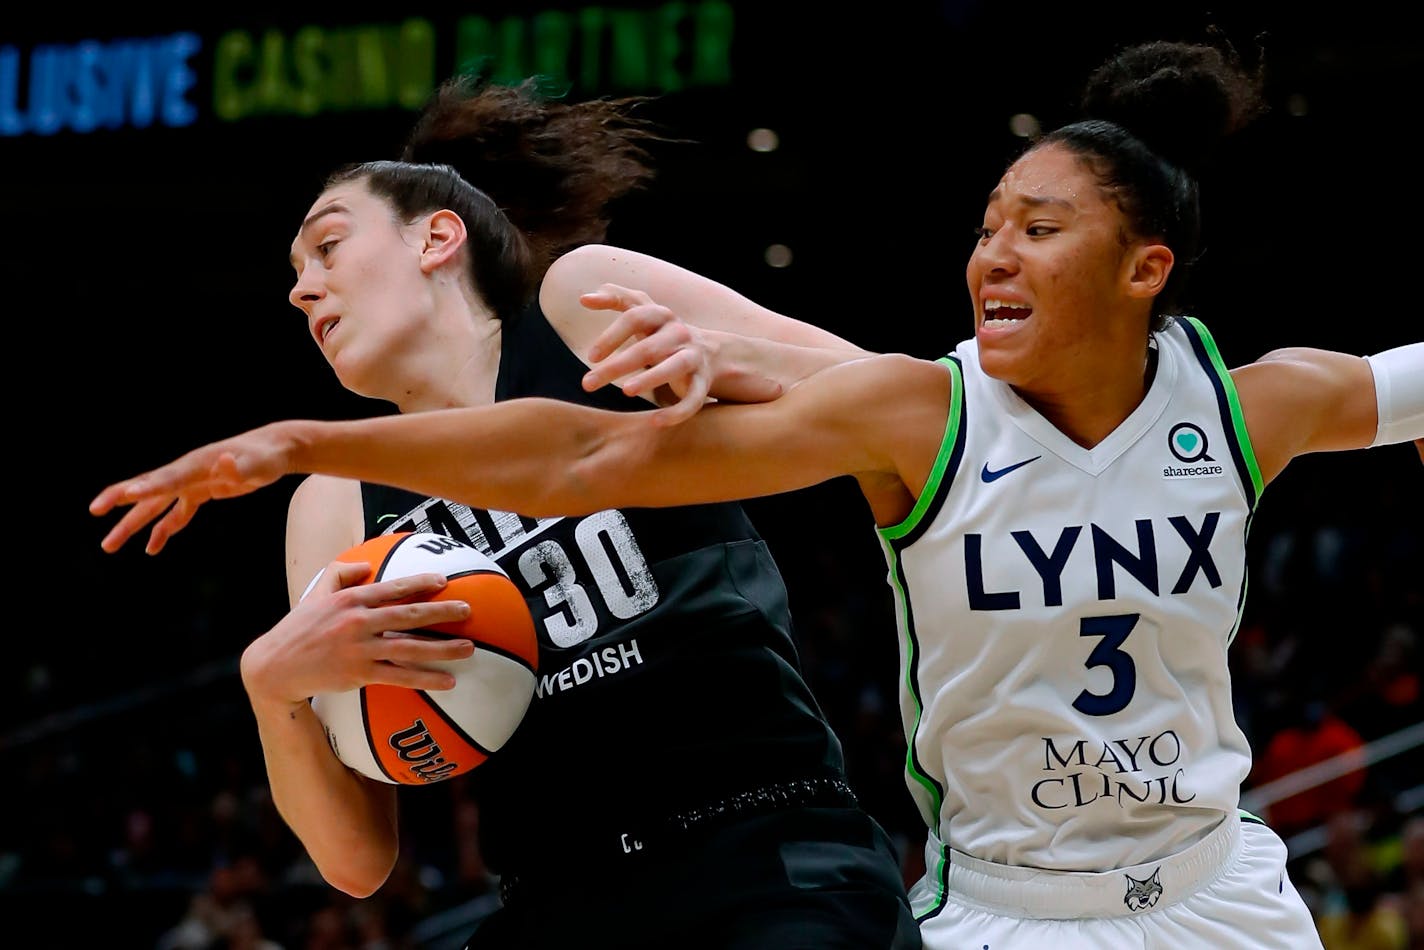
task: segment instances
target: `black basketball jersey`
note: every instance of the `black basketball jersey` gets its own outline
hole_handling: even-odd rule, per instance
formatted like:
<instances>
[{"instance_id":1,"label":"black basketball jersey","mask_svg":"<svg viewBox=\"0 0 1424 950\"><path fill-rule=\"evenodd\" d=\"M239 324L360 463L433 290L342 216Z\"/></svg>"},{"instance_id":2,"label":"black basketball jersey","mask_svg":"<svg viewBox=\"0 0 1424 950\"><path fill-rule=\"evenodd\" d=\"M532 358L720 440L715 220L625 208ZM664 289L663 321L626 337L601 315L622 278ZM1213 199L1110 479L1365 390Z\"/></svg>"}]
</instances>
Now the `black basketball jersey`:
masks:
<instances>
[{"instance_id":1,"label":"black basketball jersey","mask_svg":"<svg viewBox=\"0 0 1424 950\"><path fill-rule=\"evenodd\" d=\"M523 591L535 619L540 646L536 693L526 717L508 743L469 777L481 806L482 844L488 866L501 873L523 867L522 857L542 847L556 848L574 825L611 826L694 808L771 782L844 775L843 751L802 677L785 588L771 554L739 505L730 503L663 509L607 510L580 517L537 518L481 509L369 483L362 487L366 536L405 530L435 531L471 544L495 559ZM630 412L650 407L607 386L590 395L579 384L586 369L535 307L504 326L496 400L538 395Z\"/></svg>"}]
</instances>

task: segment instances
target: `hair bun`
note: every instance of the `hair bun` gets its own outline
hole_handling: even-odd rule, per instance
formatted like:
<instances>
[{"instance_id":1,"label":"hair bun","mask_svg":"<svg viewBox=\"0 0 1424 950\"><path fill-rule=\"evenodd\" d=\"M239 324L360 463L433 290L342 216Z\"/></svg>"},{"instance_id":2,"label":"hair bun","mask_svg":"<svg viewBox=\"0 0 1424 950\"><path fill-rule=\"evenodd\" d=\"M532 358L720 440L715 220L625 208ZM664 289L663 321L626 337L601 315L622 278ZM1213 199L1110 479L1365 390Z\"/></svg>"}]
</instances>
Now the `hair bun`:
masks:
<instances>
[{"instance_id":1,"label":"hair bun","mask_svg":"<svg viewBox=\"0 0 1424 950\"><path fill-rule=\"evenodd\" d=\"M1246 72L1233 48L1202 44L1159 41L1127 47L1090 74L1081 103L1086 117L1105 120L1121 126L1166 159L1192 172L1204 163L1222 140L1265 111L1259 75Z\"/></svg>"}]
</instances>

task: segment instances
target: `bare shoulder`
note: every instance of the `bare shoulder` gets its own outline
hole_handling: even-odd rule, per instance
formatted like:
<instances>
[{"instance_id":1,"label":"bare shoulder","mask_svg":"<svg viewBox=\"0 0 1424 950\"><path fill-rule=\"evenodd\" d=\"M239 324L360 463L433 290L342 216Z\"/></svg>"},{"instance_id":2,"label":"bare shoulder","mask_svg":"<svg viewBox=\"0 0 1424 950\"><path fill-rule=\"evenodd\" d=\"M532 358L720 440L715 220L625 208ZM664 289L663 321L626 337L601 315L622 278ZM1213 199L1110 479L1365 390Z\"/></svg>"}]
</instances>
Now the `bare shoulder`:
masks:
<instances>
[{"instance_id":1,"label":"bare shoulder","mask_svg":"<svg viewBox=\"0 0 1424 950\"><path fill-rule=\"evenodd\" d=\"M869 355L831 366L816 375L813 379L830 374L842 385L858 391L873 392L891 400L898 396L907 400L906 409L912 409L915 396L922 393L930 398L947 397L950 391L952 377L948 368L941 363L904 354L889 353Z\"/></svg>"},{"instance_id":2,"label":"bare shoulder","mask_svg":"<svg viewBox=\"0 0 1424 950\"><path fill-rule=\"evenodd\" d=\"M820 422L826 432L846 431L848 437L871 449L876 463L867 466L867 471L893 472L913 492L918 492L934 463L949 415L953 381L950 369L941 363L903 354L875 354L828 367L792 389L786 398L791 398L799 387L817 386L821 391L834 390L821 400L827 405Z\"/></svg>"},{"instance_id":3,"label":"bare shoulder","mask_svg":"<svg viewBox=\"0 0 1424 950\"><path fill-rule=\"evenodd\" d=\"M364 522L359 482L325 475L308 475L296 488L289 503L286 527L286 558L288 589L292 604L296 602L312 578L339 554L364 539Z\"/></svg>"},{"instance_id":4,"label":"bare shoulder","mask_svg":"<svg viewBox=\"0 0 1424 950\"><path fill-rule=\"evenodd\" d=\"M581 246L560 255L547 270L539 288L539 306L548 321L572 352L588 365L592 365L584 356L593 343L618 315L615 311L591 311L580 304L580 295L596 290L601 284L622 282L631 286L639 286L635 281L638 264L645 256L606 245L595 244Z\"/></svg>"},{"instance_id":5,"label":"bare shoulder","mask_svg":"<svg viewBox=\"0 0 1424 950\"><path fill-rule=\"evenodd\" d=\"M950 412L953 378L947 365L903 354L880 354L861 358L828 368L810 379L836 380L839 418L826 422L825 430L834 431L843 425L852 429L848 437L870 448L870 462L854 474L879 526L897 524L909 514L928 480L939 452Z\"/></svg>"},{"instance_id":6,"label":"bare shoulder","mask_svg":"<svg viewBox=\"0 0 1424 950\"><path fill-rule=\"evenodd\" d=\"M1287 347L1270 351L1255 361L1230 370L1248 432L1265 482L1271 481L1294 457L1311 452L1357 449L1368 445L1373 437L1376 419L1373 377L1366 359L1355 355L1308 347Z\"/></svg>"},{"instance_id":7,"label":"bare shoulder","mask_svg":"<svg viewBox=\"0 0 1424 950\"><path fill-rule=\"evenodd\" d=\"M356 480L321 474L312 474L304 477L293 492L288 508L288 522L299 520L305 523L315 524L327 519L340 521L349 520L341 511L360 513L361 501L360 484Z\"/></svg>"}]
</instances>

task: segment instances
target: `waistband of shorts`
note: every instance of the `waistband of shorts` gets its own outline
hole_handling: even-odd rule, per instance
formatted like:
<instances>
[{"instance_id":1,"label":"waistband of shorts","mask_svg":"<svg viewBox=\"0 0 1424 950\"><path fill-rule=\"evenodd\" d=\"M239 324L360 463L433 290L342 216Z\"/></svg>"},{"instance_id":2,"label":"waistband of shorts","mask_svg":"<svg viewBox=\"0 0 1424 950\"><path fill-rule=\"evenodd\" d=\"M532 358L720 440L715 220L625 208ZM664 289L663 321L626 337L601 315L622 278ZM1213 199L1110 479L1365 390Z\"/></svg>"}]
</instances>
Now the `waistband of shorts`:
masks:
<instances>
[{"instance_id":1,"label":"waistband of shorts","mask_svg":"<svg viewBox=\"0 0 1424 950\"><path fill-rule=\"evenodd\" d=\"M855 808L860 802L846 780L827 776L767 783L695 807L668 814L635 817L598 825L577 825L561 839L559 863L552 868L554 881L566 883L569 863L595 864L611 868L636 865L647 856L676 853L691 834L715 829L731 822L798 808ZM531 878L549 876L536 869L520 867L501 876L500 894L507 904Z\"/></svg>"},{"instance_id":2,"label":"waistband of shorts","mask_svg":"<svg viewBox=\"0 0 1424 950\"><path fill-rule=\"evenodd\" d=\"M1182 901L1221 874L1236 858L1242 846L1241 820L1232 814L1208 835L1181 852L1156 861L1100 872L1069 872L990 863L949 848L946 886L955 899L994 914L1039 919L1065 919L1133 916ZM926 859L944 852L937 836L931 832Z\"/></svg>"}]
</instances>

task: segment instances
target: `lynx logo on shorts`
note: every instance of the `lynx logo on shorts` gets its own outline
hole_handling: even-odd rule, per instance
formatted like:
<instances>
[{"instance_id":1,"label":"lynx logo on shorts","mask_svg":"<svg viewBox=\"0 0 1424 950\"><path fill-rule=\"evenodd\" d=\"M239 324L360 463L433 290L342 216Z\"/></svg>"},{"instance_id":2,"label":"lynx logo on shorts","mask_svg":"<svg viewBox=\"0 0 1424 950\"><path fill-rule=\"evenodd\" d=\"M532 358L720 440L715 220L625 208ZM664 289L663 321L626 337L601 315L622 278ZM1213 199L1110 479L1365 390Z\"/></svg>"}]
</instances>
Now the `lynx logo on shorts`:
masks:
<instances>
[{"instance_id":1,"label":"lynx logo on shorts","mask_svg":"<svg viewBox=\"0 0 1424 950\"><path fill-rule=\"evenodd\" d=\"M1164 891L1160 881L1160 866L1149 879L1139 881L1126 874L1128 886L1124 899L1125 904L1134 912L1145 910L1154 906Z\"/></svg>"}]
</instances>

